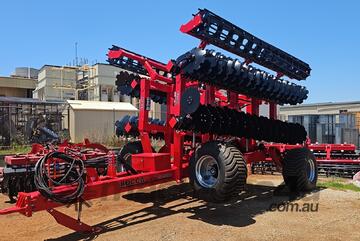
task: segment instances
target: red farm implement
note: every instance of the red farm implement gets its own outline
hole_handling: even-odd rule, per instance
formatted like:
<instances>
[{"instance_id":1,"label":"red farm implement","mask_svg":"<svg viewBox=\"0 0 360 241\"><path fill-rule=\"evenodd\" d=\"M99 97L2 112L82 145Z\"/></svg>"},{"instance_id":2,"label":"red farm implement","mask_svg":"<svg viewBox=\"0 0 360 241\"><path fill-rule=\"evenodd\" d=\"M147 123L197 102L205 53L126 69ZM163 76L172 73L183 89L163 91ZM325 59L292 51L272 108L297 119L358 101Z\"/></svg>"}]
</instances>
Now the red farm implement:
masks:
<instances>
[{"instance_id":1,"label":"red farm implement","mask_svg":"<svg viewBox=\"0 0 360 241\"><path fill-rule=\"evenodd\" d=\"M107 155L109 151L105 146L95 143L90 143L86 138L83 143L72 144L66 141L57 146L49 145L44 146L39 144L33 144L31 151L27 154L18 154L4 157L5 167L0 168L0 191L10 197L11 202L15 200L19 192L29 192L36 191L36 187L34 181L34 171L36 163L47 154L54 151L62 152L75 157L76 156L85 161L97 160L99 163L97 170L99 174L106 171L106 164L104 158L102 165L98 159Z\"/></svg>"},{"instance_id":2,"label":"red farm implement","mask_svg":"<svg viewBox=\"0 0 360 241\"><path fill-rule=\"evenodd\" d=\"M82 158L60 150L50 152L38 161L35 167L34 180L38 191L28 193L19 192L15 206L0 211L0 215L17 212L29 217L35 212L46 210L61 224L76 231L94 231L93 227L53 209L62 205L106 196L170 181L180 182L187 177L199 197L209 201L224 201L243 191L247 176L247 163L258 162L271 158L276 164L282 167L285 182L293 191L308 191L315 188L317 179L317 164L313 155L306 145L306 131L302 125L276 120L277 104L298 104L307 98L308 91L303 87L283 79L284 76L301 80L309 76L310 68L306 63L259 39L208 10L204 9L199 11L189 22L181 26L181 31L200 39L200 46L165 64L114 45L108 52L108 60L110 64L122 68L116 79L116 84L120 93L140 98L139 117L127 117L117 122L117 135L129 135L138 137L139 141L131 142L125 145L117 156L112 152L106 153L100 161ZM152 102L166 104L166 120L162 121L148 118ZM212 44L241 57L242 61L228 57L205 47ZM282 152L276 147L269 148L262 143L285 143L296 147ZM157 154L151 145L151 138L160 138L164 140L164 145ZM268 104L269 118L259 115L259 106L264 103ZM277 72L272 75L249 64L253 62ZM99 173L97 169L101 163L106 163L106 172ZM55 170L63 171L54 177Z\"/></svg>"},{"instance_id":3,"label":"red farm implement","mask_svg":"<svg viewBox=\"0 0 360 241\"><path fill-rule=\"evenodd\" d=\"M318 174L327 176L352 177L358 172L360 171L360 155L356 150L356 146L352 144L309 144L308 147L313 153L316 159L318 168ZM295 145L281 144L266 144L265 146L268 148L276 148L280 153L284 153L288 150L299 147ZM256 167L254 169L258 168L263 171L270 170L274 170L274 166L271 158L267 158L267 161L260 163L263 165L253 165Z\"/></svg>"}]
</instances>

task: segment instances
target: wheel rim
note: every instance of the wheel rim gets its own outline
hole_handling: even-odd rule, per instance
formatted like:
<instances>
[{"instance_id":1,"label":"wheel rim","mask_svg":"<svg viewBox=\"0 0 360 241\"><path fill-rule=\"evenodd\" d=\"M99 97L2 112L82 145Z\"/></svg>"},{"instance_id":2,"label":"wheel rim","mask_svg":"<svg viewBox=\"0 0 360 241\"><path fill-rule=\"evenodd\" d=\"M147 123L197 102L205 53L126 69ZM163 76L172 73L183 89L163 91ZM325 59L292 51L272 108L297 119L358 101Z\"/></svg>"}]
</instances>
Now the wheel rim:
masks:
<instances>
[{"instance_id":1,"label":"wheel rim","mask_svg":"<svg viewBox=\"0 0 360 241\"><path fill-rule=\"evenodd\" d=\"M311 183L312 182L315 180L316 170L315 164L313 160L311 159L307 159L308 167L308 179Z\"/></svg>"},{"instance_id":2,"label":"wheel rim","mask_svg":"<svg viewBox=\"0 0 360 241\"><path fill-rule=\"evenodd\" d=\"M209 155L204 155L206 156L203 156L197 161L195 170L196 174L196 177L200 185L206 188L213 188L216 184L218 181L219 168L217 162L215 158Z\"/></svg>"}]
</instances>

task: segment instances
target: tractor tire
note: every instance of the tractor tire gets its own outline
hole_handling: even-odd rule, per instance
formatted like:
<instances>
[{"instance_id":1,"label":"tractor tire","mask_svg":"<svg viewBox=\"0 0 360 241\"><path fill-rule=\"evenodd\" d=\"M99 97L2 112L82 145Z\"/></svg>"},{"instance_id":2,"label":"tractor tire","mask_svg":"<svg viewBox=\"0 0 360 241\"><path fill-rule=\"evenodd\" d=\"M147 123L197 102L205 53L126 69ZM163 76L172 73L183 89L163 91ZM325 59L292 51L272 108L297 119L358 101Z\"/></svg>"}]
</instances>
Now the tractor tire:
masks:
<instances>
[{"instance_id":1,"label":"tractor tire","mask_svg":"<svg viewBox=\"0 0 360 241\"><path fill-rule=\"evenodd\" d=\"M286 185L289 187L290 191L297 192L305 192L310 191L316 188L316 186L318 175L317 163L315 158L312 152L307 148L298 148L287 151L283 160L283 169L282 173Z\"/></svg>"},{"instance_id":2,"label":"tractor tire","mask_svg":"<svg viewBox=\"0 0 360 241\"><path fill-rule=\"evenodd\" d=\"M136 141L134 142L130 142L124 145L121 149L118 155L116 166L117 166L117 170L118 172L123 171L122 169L123 165L122 164L119 160L120 159L124 162L130 167L132 167L131 156L132 154L136 154L143 153L143 148L141 142L142 141ZM125 170L128 171L126 167L124 165Z\"/></svg>"},{"instance_id":3,"label":"tractor tire","mask_svg":"<svg viewBox=\"0 0 360 241\"><path fill-rule=\"evenodd\" d=\"M198 148L190 158L189 169L189 175L190 183L193 187L196 195L201 199L211 202L222 202L228 200L243 191L246 183L247 173L247 168L246 163L241 152L233 145L216 141L210 141Z\"/></svg>"}]
</instances>

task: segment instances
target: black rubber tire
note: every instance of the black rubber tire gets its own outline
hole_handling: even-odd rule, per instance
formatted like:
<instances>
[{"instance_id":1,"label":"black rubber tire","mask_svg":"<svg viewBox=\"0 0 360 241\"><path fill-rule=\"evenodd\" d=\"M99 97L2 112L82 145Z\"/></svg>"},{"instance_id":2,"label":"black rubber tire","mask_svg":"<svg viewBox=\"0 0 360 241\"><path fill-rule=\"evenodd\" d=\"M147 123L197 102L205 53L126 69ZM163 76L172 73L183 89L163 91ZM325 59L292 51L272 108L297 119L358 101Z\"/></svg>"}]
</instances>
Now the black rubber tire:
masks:
<instances>
[{"instance_id":1,"label":"black rubber tire","mask_svg":"<svg viewBox=\"0 0 360 241\"><path fill-rule=\"evenodd\" d=\"M223 202L239 194L245 187L247 175L247 166L242 154L236 147L230 144L216 141L210 141L198 148L194 153L190 159L189 168L189 175L190 183L193 187L196 195L201 199L211 202ZM210 155L215 159L219 169L218 174L219 175L216 184L211 188L205 187L200 184L196 176L196 164L203 155Z\"/></svg>"},{"instance_id":2,"label":"black rubber tire","mask_svg":"<svg viewBox=\"0 0 360 241\"><path fill-rule=\"evenodd\" d=\"M298 192L305 192L310 191L316 188L316 185L318 176L318 172L317 163L315 158L312 152L307 148L298 148L287 151L283 160L283 169L282 173L285 182L291 191ZM312 163L314 170L314 174L310 181L311 176L309 171L310 163Z\"/></svg>"},{"instance_id":3,"label":"black rubber tire","mask_svg":"<svg viewBox=\"0 0 360 241\"><path fill-rule=\"evenodd\" d=\"M137 141L133 142L130 142L126 144L123 146L118 154L117 169L118 172L121 171L121 167L122 165L118 158L120 158L125 161L125 163L132 167L131 158L131 154L136 154L143 153L143 148L141 142L142 141Z\"/></svg>"}]
</instances>

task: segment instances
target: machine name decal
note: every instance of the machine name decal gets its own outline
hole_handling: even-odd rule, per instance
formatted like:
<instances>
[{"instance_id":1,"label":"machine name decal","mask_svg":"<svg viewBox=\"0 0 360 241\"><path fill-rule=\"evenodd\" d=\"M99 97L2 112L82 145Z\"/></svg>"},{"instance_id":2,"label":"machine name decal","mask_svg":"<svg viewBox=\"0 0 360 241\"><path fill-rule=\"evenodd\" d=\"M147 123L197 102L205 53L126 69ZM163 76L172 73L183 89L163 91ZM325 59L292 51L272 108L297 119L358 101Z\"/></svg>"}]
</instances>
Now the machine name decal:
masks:
<instances>
[{"instance_id":1,"label":"machine name decal","mask_svg":"<svg viewBox=\"0 0 360 241\"><path fill-rule=\"evenodd\" d=\"M133 179L122 181L119 183L120 187L126 187L135 185L140 184L146 183L145 182L145 181L143 177L138 178L134 179Z\"/></svg>"}]
</instances>

